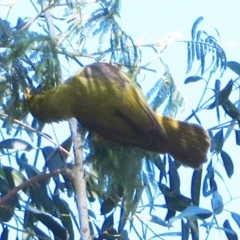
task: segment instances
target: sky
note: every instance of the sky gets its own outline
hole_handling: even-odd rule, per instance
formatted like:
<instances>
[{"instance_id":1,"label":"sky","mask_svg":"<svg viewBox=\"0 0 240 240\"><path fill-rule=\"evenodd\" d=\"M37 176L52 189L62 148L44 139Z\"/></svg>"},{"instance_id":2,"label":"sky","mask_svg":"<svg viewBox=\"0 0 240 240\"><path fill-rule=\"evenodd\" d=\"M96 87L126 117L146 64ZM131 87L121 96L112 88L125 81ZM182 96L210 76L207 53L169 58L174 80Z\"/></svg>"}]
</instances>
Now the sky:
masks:
<instances>
[{"instance_id":1,"label":"sky","mask_svg":"<svg viewBox=\"0 0 240 240\"><path fill-rule=\"evenodd\" d=\"M166 0L122 0L122 4L121 13L119 21L123 29L137 42L144 38L146 44L156 42L169 35L173 36L179 34L179 41L190 40L191 34L191 28L194 22L198 17L203 16L204 20L201 24L202 29L206 30L211 35L215 35L217 29L220 34L221 43L227 55L229 61L240 61L240 16L239 12L240 6L240 1L234 0L200 0L182 0L184 1L174 0L170 1ZM185 99L185 109L182 109L177 116L178 119L184 120L196 105L197 101L204 86L202 82L197 83L194 85L183 85L186 75L187 61L186 44L178 42L172 44L166 49L162 55L164 62L166 62L172 74L174 80ZM234 161L235 167L235 173L231 180L225 179L227 184L233 197L240 196L240 191L237 187L240 181L238 171L240 165L238 161L240 149L235 146L233 135L227 145L226 143L226 151L230 154ZM10 17L14 25L18 17L24 18L28 13L29 17L35 17L35 13L27 7L28 0L15 0L14 8L11 12ZM180 171L181 182L187 187L183 191L188 191L189 178L191 170L183 168ZM204 126L209 128L216 124L212 119L216 115L206 114L202 116ZM240 201L236 200L226 206L228 210L237 211ZM225 235L214 230L208 239L213 239L219 237L225 240ZM223 183L219 188L220 193L223 194L225 201L230 200ZM223 87L230 80L227 74L221 79ZM240 235L239 227L231 220L231 224L235 231ZM210 198L202 199L204 204L210 206ZM149 86L147 78L141 84L147 88ZM153 53L148 53L145 58L150 59L154 57ZM25 2L25 11L20 10ZM221 168L218 168L219 172L225 176ZM192 74L196 73L193 70Z\"/></svg>"}]
</instances>

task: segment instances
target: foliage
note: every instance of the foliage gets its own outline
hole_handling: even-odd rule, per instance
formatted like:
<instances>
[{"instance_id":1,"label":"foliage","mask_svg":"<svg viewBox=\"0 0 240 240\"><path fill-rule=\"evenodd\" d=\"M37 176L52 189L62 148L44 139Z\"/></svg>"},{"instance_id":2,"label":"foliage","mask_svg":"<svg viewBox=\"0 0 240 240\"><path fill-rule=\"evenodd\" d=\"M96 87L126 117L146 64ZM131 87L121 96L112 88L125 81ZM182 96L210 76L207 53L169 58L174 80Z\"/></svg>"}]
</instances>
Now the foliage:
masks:
<instances>
[{"instance_id":1,"label":"foliage","mask_svg":"<svg viewBox=\"0 0 240 240\"><path fill-rule=\"evenodd\" d=\"M61 75L59 70L74 63L79 67L90 61L106 60L116 64L132 76L134 81L138 81L142 73L155 73L156 82L146 95L154 110L165 104L164 111L165 115L175 116L178 108L183 102L183 98L176 87L170 71L159 55L168 47L168 41L161 44L136 45L132 37L125 32L117 22L120 11L121 1L100 0L95 2L93 11L86 3L52 1L45 8L30 1L36 11L36 18L31 20L19 20L14 28L7 19L0 21L0 83L2 122L0 148L4 162L0 167L0 189L1 195L0 220L2 224L1 238L6 239L14 232L18 237L22 235L27 239L39 238L78 239L80 228L75 210L74 191L71 180L66 173L66 168L72 165L72 141L70 135L59 145L48 135L43 132L45 128L29 116L22 96L27 87L35 91L52 88L61 82ZM171 156L148 153L106 142L81 128L80 133L85 138L84 147L88 198L89 204L89 228L96 239L129 239L131 234L140 239L161 238L168 236L180 236L184 239L201 239L203 234L208 235L215 229L225 232L227 239L238 239L232 224L234 221L240 228L240 214L236 212L226 213L223 196L221 195L220 182L234 175L234 163L230 155L224 147L227 140L235 131L236 145L240 145L239 114L239 102L234 100L239 88L240 63L228 60L216 37L210 35L203 30L198 30L203 19L199 17L194 24L192 30L192 39L186 42L188 55L187 74L194 70L194 64L200 61L199 68L196 74L186 77L185 84L203 81L205 87L198 104L187 120L194 118L200 124L200 112L216 112L216 126L208 129L212 141L210 158L206 170L193 170L190 187L190 196L183 195L179 164ZM155 60L163 70L163 77L159 78L156 70L151 68L151 62L142 65L143 49L148 49L158 55ZM57 9L59 16L47 17L42 21L41 16L49 10ZM58 32L57 39L51 38L49 23L54 20L54 29ZM224 79L222 75L227 71L235 73L235 80ZM211 207L204 207L200 200L211 197ZM176 232L171 229L176 223L180 223L180 230ZM227 219L219 226L220 215ZM215 86L212 90L208 89L211 84ZM229 82L221 88L223 81ZM225 173L220 173L218 169L224 169ZM56 134L60 135L61 131L57 129ZM206 234L200 231L205 228ZM95 50L91 45L98 46ZM2 131L7 128L7 134Z\"/></svg>"}]
</instances>

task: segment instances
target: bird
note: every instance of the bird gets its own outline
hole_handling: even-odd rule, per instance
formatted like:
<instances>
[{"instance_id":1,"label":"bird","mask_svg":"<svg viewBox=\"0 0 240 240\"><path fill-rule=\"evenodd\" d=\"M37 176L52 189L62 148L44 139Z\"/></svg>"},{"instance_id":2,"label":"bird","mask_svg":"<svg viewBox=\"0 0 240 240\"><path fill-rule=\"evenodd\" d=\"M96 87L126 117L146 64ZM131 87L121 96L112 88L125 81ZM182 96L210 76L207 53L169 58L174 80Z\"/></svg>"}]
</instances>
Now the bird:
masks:
<instances>
[{"instance_id":1,"label":"bird","mask_svg":"<svg viewBox=\"0 0 240 240\"><path fill-rule=\"evenodd\" d=\"M175 159L184 165L196 169L202 168L203 163L207 162L207 155L210 145L210 139L206 130L199 125L174 119L160 114L151 109L144 95L138 86L129 76L116 66L109 63L96 62L86 66L81 69L63 83L54 88L35 94L30 91L25 92L25 99L30 112L39 122L48 123L62 121L73 117L77 119L81 126L92 132L94 132L109 140L117 143L123 146L129 146L157 153L168 153Z\"/></svg>"}]
</instances>

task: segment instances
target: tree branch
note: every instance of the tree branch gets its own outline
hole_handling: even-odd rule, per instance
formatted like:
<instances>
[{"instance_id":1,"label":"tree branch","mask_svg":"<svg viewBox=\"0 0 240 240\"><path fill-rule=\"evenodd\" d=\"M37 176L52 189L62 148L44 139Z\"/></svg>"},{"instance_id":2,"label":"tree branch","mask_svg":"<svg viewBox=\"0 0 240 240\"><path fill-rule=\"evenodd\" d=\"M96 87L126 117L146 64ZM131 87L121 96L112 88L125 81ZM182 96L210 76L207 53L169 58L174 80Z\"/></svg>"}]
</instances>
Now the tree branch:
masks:
<instances>
[{"instance_id":1,"label":"tree branch","mask_svg":"<svg viewBox=\"0 0 240 240\"><path fill-rule=\"evenodd\" d=\"M63 173L67 174L68 171L66 170L69 170L69 166L68 168L64 168L58 169L50 173L46 173L44 172L25 181L21 184L18 186L14 188L5 195L0 199L0 207L2 207L7 200L8 200L17 194L17 193L25 188L30 185L41 180L42 179L50 178L55 176L61 173Z\"/></svg>"},{"instance_id":2,"label":"tree branch","mask_svg":"<svg viewBox=\"0 0 240 240\"><path fill-rule=\"evenodd\" d=\"M86 181L84 176L83 155L82 146L82 142L81 137L77 130L78 123L76 119L74 118L73 118L69 120L69 124L71 129L72 137L74 144L75 168L74 166L73 170L73 174L72 179L75 190L77 197L77 199L76 197L79 212L80 220L81 232L82 238L80 239L87 240L92 239L90 235L89 223L88 210L87 200L86 187Z\"/></svg>"}]
</instances>

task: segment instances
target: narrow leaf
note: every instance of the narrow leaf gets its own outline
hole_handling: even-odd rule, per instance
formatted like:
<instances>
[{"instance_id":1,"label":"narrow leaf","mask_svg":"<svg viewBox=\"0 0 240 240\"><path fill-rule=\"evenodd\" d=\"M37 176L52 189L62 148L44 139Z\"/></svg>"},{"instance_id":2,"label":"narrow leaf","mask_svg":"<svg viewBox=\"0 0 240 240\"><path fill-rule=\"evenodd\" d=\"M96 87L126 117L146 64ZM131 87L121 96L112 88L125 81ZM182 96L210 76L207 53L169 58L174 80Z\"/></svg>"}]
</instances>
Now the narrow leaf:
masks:
<instances>
[{"instance_id":1,"label":"narrow leaf","mask_svg":"<svg viewBox=\"0 0 240 240\"><path fill-rule=\"evenodd\" d=\"M223 201L221 195L217 192L219 191L215 191L212 195L211 203L212 205L213 212L216 214L220 214L223 210Z\"/></svg>"},{"instance_id":2,"label":"narrow leaf","mask_svg":"<svg viewBox=\"0 0 240 240\"><path fill-rule=\"evenodd\" d=\"M228 99L222 104L222 106L226 114L230 116L232 118L238 120L240 119L240 113L237 107Z\"/></svg>"},{"instance_id":3,"label":"narrow leaf","mask_svg":"<svg viewBox=\"0 0 240 240\"><path fill-rule=\"evenodd\" d=\"M194 23L191 31L192 35L192 39L194 42L196 34L196 30L200 22L204 20L204 18L203 17L199 17Z\"/></svg>"},{"instance_id":4,"label":"narrow leaf","mask_svg":"<svg viewBox=\"0 0 240 240\"><path fill-rule=\"evenodd\" d=\"M202 169L198 170L194 170L192 178L191 189L191 196L193 203L195 206L199 206L200 197L201 185L202 173Z\"/></svg>"},{"instance_id":5,"label":"narrow leaf","mask_svg":"<svg viewBox=\"0 0 240 240\"><path fill-rule=\"evenodd\" d=\"M240 63L234 61L230 61L228 62L227 63L227 67L231 69L233 71L238 75L240 75Z\"/></svg>"},{"instance_id":6,"label":"narrow leaf","mask_svg":"<svg viewBox=\"0 0 240 240\"><path fill-rule=\"evenodd\" d=\"M185 218L190 219L194 219L192 220L199 218L199 214L201 216L205 216L206 219L212 215L212 212L206 209L200 208L196 206L189 206L177 216L170 219L169 221L169 225L171 226L173 222L174 222L181 219Z\"/></svg>"},{"instance_id":7,"label":"narrow leaf","mask_svg":"<svg viewBox=\"0 0 240 240\"><path fill-rule=\"evenodd\" d=\"M111 215L107 217L103 223L101 231L102 231L102 233L106 231L108 231L113 228L114 222L113 214L111 214Z\"/></svg>"},{"instance_id":8,"label":"narrow leaf","mask_svg":"<svg viewBox=\"0 0 240 240\"><path fill-rule=\"evenodd\" d=\"M222 150L221 152L221 156L226 172L229 178L231 178L231 175L232 177L234 171L234 167L233 162L231 158L226 152Z\"/></svg>"},{"instance_id":9,"label":"narrow leaf","mask_svg":"<svg viewBox=\"0 0 240 240\"><path fill-rule=\"evenodd\" d=\"M15 139L8 139L4 140L1 142L0 143L0 148L11 149L24 150L29 151L33 149L33 146L31 145L27 142L20 139L13 138Z\"/></svg>"},{"instance_id":10,"label":"narrow leaf","mask_svg":"<svg viewBox=\"0 0 240 240\"><path fill-rule=\"evenodd\" d=\"M143 221L149 221L165 227L168 227L168 224L163 220L157 216L151 214L139 213L135 213L135 216L139 219Z\"/></svg>"},{"instance_id":11,"label":"narrow leaf","mask_svg":"<svg viewBox=\"0 0 240 240\"><path fill-rule=\"evenodd\" d=\"M224 88L220 91L219 96L219 104L223 104L228 98L231 92L232 92L233 82L231 79Z\"/></svg>"},{"instance_id":12,"label":"narrow leaf","mask_svg":"<svg viewBox=\"0 0 240 240\"><path fill-rule=\"evenodd\" d=\"M233 230L231 227L231 226L228 220L225 220L223 225L226 230L227 230L229 231L225 231L226 237L227 235L228 240L238 240L238 236L237 235Z\"/></svg>"},{"instance_id":13,"label":"narrow leaf","mask_svg":"<svg viewBox=\"0 0 240 240\"><path fill-rule=\"evenodd\" d=\"M192 82L196 82L203 79L202 77L198 76L191 76L187 78L186 78L184 82L184 84L187 84Z\"/></svg>"},{"instance_id":14,"label":"narrow leaf","mask_svg":"<svg viewBox=\"0 0 240 240\"><path fill-rule=\"evenodd\" d=\"M218 131L215 135L212 140L211 147L211 151L215 151L217 153L221 152L223 146L224 140L223 133L223 129L222 129Z\"/></svg>"},{"instance_id":15,"label":"narrow leaf","mask_svg":"<svg viewBox=\"0 0 240 240\"><path fill-rule=\"evenodd\" d=\"M182 240L188 240L189 238L189 225L187 221L187 224L185 223L183 219L181 221L182 235Z\"/></svg>"},{"instance_id":16,"label":"narrow leaf","mask_svg":"<svg viewBox=\"0 0 240 240\"><path fill-rule=\"evenodd\" d=\"M104 215L110 212L116 207L117 203L118 202L114 202L111 198L108 198L102 202L100 211L102 216L103 215Z\"/></svg>"},{"instance_id":17,"label":"narrow leaf","mask_svg":"<svg viewBox=\"0 0 240 240\"><path fill-rule=\"evenodd\" d=\"M234 220L237 224L240 229L240 215L236 213L232 212L231 211L231 215Z\"/></svg>"},{"instance_id":18,"label":"narrow leaf","mask_svg":"<svg viewBox=\"0 0 240 240\"><path fill-rule=\"evenodd\" d=\"M240 130L235 130L235 132L236 144L240 146Z\"/></svg>"},{"instance_id":19,"label":"narrow leaf","mask_svg":"<svg viewBox=\"0 0 240 240\"><path fill-rule=\"evenodd\" d=\"M47 214L41 213L39 214L34 214L36 218L44 224L47 228L51 230L55 237L56 240L56 237L60 239L67 239L67 233L66 229L65 229L51 216Z\"/></svg>"}]
</instances>

